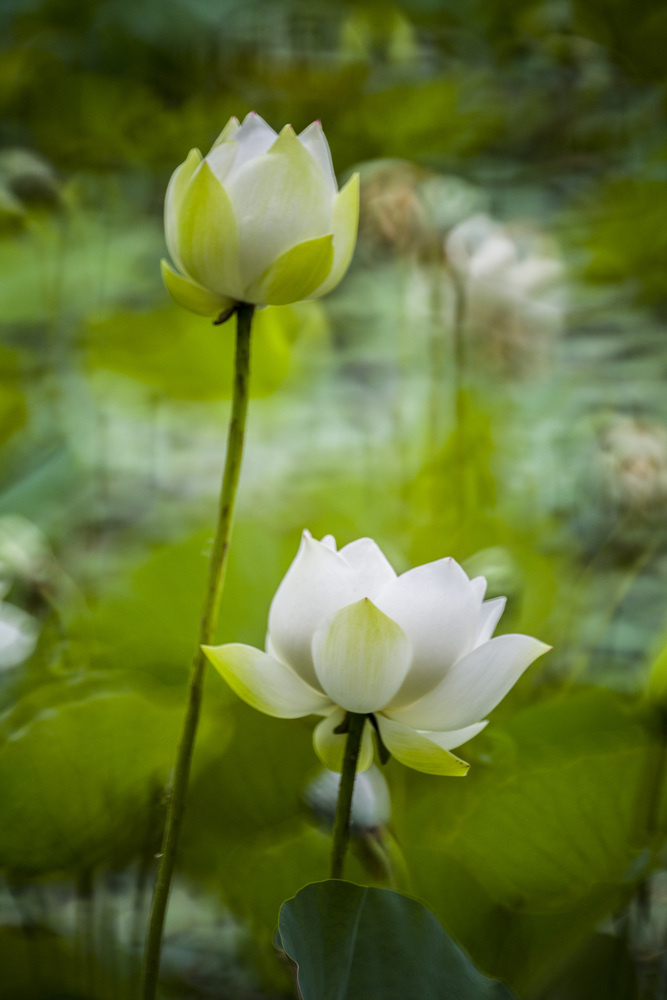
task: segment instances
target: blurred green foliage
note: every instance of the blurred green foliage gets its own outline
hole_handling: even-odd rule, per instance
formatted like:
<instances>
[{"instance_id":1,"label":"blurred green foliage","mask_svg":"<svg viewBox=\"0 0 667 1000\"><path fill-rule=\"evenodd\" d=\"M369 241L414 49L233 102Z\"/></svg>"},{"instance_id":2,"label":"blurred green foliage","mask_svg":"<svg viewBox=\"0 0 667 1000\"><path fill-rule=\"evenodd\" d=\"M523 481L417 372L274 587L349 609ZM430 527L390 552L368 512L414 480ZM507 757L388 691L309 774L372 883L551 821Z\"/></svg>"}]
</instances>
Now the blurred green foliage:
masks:
<instances>
[{"instance_id":1,"label":"blurred green foliage","mask_svg":"<svg viewBox=\"0 0 667 1000\"><path fill-rule=\"evenodd\" d=\"M248 444L219 638L262 646L270 601L306 527L344 542L368 533L400 570L450 553L509 599L501 630L533 633L555 647L496 710L487 731L461 752L473 765L465 781L428 778L388 764L393 820L355 840L348 876L363 885L394 885L428 905L484 972L501 978L524 1000L658 997L665 980L665 642L667 578L667 371L664 180L667 15L655 0L581 0L342 2L6 0L0 11L0 520L1 599L30 613L42 632L35 652L21 665L0 670L0 999L112 997L132 993L196 626L224 450L233 334L171 306L159 280L162 199L169 175L193 145L205 151L228 117L255 108L274 126L323 119L339 177L362 165L361 239L349 276L327 300L257 313ZM258 998L293 995L293 980L272 947L280 902L327 873L330 836L309 812L302 792L317 770L309 720L285 722L254 714L210 675L165 950L164 996ZM452 276L451 230L480 211L493 215L524 266L524 282L513 285L508 270L478 293ZM540 254L561 275L551 292L534 263ZM35 536L17 530L16 514L28 519Z\"/></svg>"}]
</instances>

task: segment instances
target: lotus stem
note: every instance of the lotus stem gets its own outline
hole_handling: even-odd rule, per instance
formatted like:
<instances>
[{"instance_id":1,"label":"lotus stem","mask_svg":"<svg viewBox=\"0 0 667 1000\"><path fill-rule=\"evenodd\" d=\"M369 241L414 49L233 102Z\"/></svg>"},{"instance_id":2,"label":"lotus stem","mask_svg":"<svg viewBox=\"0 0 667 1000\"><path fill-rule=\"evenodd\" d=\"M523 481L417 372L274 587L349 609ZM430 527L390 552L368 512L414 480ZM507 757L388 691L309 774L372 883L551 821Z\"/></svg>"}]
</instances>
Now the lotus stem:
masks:
<instances>
[{"instance_id":1,"label":"lotus stem","mask_svg":"<svg viewBox=\"0 0 667 1000\"><path fill-rule=\"evenodd\" d=\"M168 800L166 822L153 897L144 957L141 1000L155 1000L165 917L184 813L193 752L200 711L206 662L201 646L210 644L215 633L224 582L229 544L241 465L249 390L250 352L250 336L254 306L242 303L237 308L237 325L234 384L225 463L219 503L217 527L211 556L198 636L190 672L187 705Z\"/></svg>"},{"instance_id":2,"label":"lotus stem","mask_svg":"<svg viewBox=\"0 0 667 1000\"><path fill-rule=\"evenodd\" d=\"M347 712L347 738L337 802L331 861L331 878L342 878L350 833L350 819L355 779L364 726L367 718L365 714Z\"/></svg>"}]
</instances>

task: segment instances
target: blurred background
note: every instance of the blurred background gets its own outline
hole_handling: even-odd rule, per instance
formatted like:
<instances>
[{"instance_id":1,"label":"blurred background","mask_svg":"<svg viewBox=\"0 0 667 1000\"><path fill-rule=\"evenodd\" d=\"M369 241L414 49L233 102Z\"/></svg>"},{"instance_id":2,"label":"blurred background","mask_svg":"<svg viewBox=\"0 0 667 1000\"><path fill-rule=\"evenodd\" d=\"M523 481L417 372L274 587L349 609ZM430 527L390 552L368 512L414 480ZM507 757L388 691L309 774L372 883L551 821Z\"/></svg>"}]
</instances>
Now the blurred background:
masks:
<instances>
[{"instance_id":1,"label":"blurred background","mask_svg":"<svg viewBox=\"0 0 667 1000\"><path fill-rule=\"evenodd\" d=\"M359 243L349 275L327 299L258 313L247 447L219 639L262 645L270 600L296 551L301 531L376 539L399 571L450 554L510 601L500 631L525 631L554 645L493 715L492 725L461 754L473 764L465 781L427 777L389 763L359 802L351 879L404 889L426 903L485 972L503 978L525 1000L667 998L664 764L667 739L667 145L666 91L667 9L655 0L416 0L399 4L243 0L4 0L0 17L0 999L93 1000L135 995L143 933L211 538L228 412L234 332L172 306L160 282L163 195L171 173L194 145L206 152L229 116L256 110L276 129L322 119L340 181L358 169L363 183ZM278 907L306 882L327 877L332 786L310 749L312 720L285 722L258 715L235 699L216 675L208 678L183 847L167 927L162 995L247 1000L295 995L290 972L273 951Z\"/></svg>"}]
</instances>

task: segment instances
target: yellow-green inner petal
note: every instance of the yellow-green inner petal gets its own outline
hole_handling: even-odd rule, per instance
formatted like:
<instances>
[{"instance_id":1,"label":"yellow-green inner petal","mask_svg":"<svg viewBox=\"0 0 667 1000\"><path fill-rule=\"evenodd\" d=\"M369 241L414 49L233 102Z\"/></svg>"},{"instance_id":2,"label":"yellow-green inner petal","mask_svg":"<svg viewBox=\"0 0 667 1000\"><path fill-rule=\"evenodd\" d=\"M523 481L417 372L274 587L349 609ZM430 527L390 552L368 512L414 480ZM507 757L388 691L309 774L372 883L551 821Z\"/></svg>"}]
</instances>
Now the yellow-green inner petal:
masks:
<instances>
[{"instance_id":1,"label":"yellow-green inner petal","mask_svg":"<svg viewBox=\"0 0 667 1000\"><path fill-rule=\"evenodd\" d=\"M176 168L171 177L166 192L164 210L165 238L169 252L174 262L180 267L182 266L178 244L177 221L184 194L193 175L202 160L201 153L196 149L192 149L185 161Z\"/></svg>"},{"instance_id":2,"label":"yellow-green inner petal","mask_svg":"<svg viewBox=\"0 0 667 1000\"><path fill-rule=\"evenodd\" d=\"M199 315L213 317L234 306L234 300L210 291L197 284L190 279L177 273L164 258L161 262L161 271L164 284L172 299L180 306Z\"/></svg>"},{"instance_id":3,"label":"yellow-green inner petal","mask_svg":"<svg viewBox=\"0 0 667 1000\"><path fill-rule=\"evenodd\" d=\"M272 263L258 281L253 282L245 292L246 300L260 304L283 305L305 299L321 284L328 274L333 262L333 244L331 234L300 243L285 252Z\"/></svg>"},{"instance_id":4,"label":"yellow-green inner petal","mask_svg":"<svg viewBox=\"0 0 667 1000\"><path fill-rule=\"evenodd\" d=\"M286 665L260 650L243 644L228 644L216 647L202 646L203 652L236 694L250 705L263 713L280 718L297 718L326 711L331 707L331 701L326 696L312 688Z\"/></svg>"},{"instance_id":5,"label":"yellow-green inner petal","mask_svg":"<svg viewBox=\"0 0 667 1000\"><path fill-rule=\"evenodd\" d=\"M330 272L321 286L315 289L312 297L320 297L334 288L344 276L351 262L356 244L359 214L359 175L355 173L345 186L337 195L333 204L332 219L334 258Z\"/></svg>"},{"instance_id":6,"label":"yellow-green inner petal","mask_svg":"<svg viewBox=\"0 0 667 1000\"><path fill-rule=\"evenodd\" d=\"M342 772L347 735L334 732L345 721L346 711L337 708L317 725L313 733L313 743L316 754L325 767L333 771ZM367 770L371 766L373 759L373 752L372 727L370 721L366 721L364 727L357 767L358 772Z\"/></svg>"},{"instance_id":7,"label":"yellow-green inner petal","mask_svg":"<svg viewBox=\"0 0 667 1000\"><path fill-rule=\"evenodd\" d=\"M242 297L238 266L239 252L237 225L231 202L224 188L214 175L207 162L203 161L187 187L178 212L177 225L177 241L184 269L197 283L210 290L240 301Z\"/></svg>"},{"instance_id":8,"label":"yellow-green inner petal","mask_svg":"<svg viewBox=\"0 0 667 1000\"><path fill-rule=\"evenodd\" d=\"M408 638L399 625L380 611L367 597L338 611L315 633L312 643L313 660L316 674L323 689L336 704L349 711L360 713L379 711L389 702L402 683L411 662L411 648Z\"/></svg>"},{"instance_id":9,"label":"yellow-green inner petal","mask_svg":"<svg viewBox=\"0 0 667 1000\"><path fill-rule=\"evenodd\" d=\"M381 715L376 716L382 740L389 751L398 761L411 768L426 773L445 776L464 776L469 769L469 764L444 749L425 735L410 727L400 724Z\"/></svg>"},{"instance_id":10,"label":"yellow-green inner petal","mask_svg":"<svg viewBox=\"0 0 667 1000\"><path fill-rule=\"evenodd\" d=\"M221 132L216 139L211 148L215 148L225 142L232 140L234 136L241 126L236 116L232 116L228 121Z\"/></svg>"}]
</instances>

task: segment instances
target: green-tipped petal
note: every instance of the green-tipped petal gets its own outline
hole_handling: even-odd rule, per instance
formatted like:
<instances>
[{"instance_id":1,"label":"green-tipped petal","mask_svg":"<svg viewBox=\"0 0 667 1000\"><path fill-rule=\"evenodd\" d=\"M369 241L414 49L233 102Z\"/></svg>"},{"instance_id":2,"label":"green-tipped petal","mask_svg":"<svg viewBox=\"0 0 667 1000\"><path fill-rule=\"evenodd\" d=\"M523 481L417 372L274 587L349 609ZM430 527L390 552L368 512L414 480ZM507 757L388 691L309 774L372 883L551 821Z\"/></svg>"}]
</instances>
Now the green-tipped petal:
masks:
<instances>
[{"instance_id":1,"label":"green-tipped petal","mask_svg":"<svg viewBox=\"0 0 667 1000\"><path fill-rule=\"evenodd\" d=\"M285 127L268 152L253 158L234 170L226 185L239 224L241 273L246 289L262 278L273 263L284 253L299 244L332 232L331 223L333 198L329 185L321 169L290 127Z\"/></svg>"},{"instance_id":2,"label":"green-tipped petal","mask_svg":"<svg viewBox=\"0 0 667 1000\"><path fill-rule=\"evenodd\" d=\"M324 766L333 771L342 772L347 735L334 732L345 720L346 714L344 710L337 708L320 723L316 727L313 733L313 743L315 751ZM373 762L373 745L370 721L364 727L357 767L357 771L366 771Z\"/></svg>"},{"instance_id":3,"label":"green-tipped petal","mask_svg":"<svg viewBox=\"0 0 667 1000\"><path fill-rule=\"evenodd\" d=\"M185 161L176 168L169 182L165 196L164 217L166 242L170 254L174 262L180 267L182 266L178 245L177 232L177 218L184 195L190 180L202 160L202 156L198 149L192 149Z\"/></svg>"},{"instance_id":4,"label":"green-tipped petal","mask_svg":"<svg viewBox=\"0 0 667 1000\"><path fill-rule=\"evenodd\" d=\"M464 776L469 768L469 764L450 753L425 734L389 719L382 715L377 715L376 719L383 742L392 755L400 762L413 769L426 773L445 776Z\"/></svg>"},{"instance_id":5,"label":"green-tipped petal","mask_svg":"<svg viewBox=\"0 0 667 1000\"><path fill-rule=\"evenodd\" d=\"M238 263L238 233L235 215L228 195L221 183L217 180L207 162L203 161L188 185L178 211L177 224L177 240L184 271L203 287L236 300L242 300Z\"/></svg>"},{"instance_id":6,"label":"green-tipped petal","mask_svg":"<svg viewBox=\"0 0 667 1000\"><path fill-rule=\"evenodd\" d=\"M215 647L202 646L205 655L238 696L254 708L266 714L280 718L296 718L325 711L331 707L331 701L326 696L312 688L286 665L254 647L241 644L229 644Z\"/></svg>"},{"instance_id":7,"label":"green-tipped petal","mask_svg":"<svg viewBox=\"0 0 667 1000\"><path fill-rule=\"evenodd\" d=\"M165 286L172 299L180 306L199 315L214 317L236 305L234 300L207 290L190 279L177 273L164 258L161 262L161 272Z\"/></svg>"},{"instance_id":8,"label":"green-tipped petal","mask_svg":"<svg viewBox=\"0 0 667 1000\"><path fill-rule=\"evenodd\" d=\"M312 293L310 297L320 297L334 288L344 276L351 262L356 244L359 214L359 174L355 174L337 195L333 206L332 221L334 257L330 272L322 284Z\"/></svg>"},{"instance_id":9,"label":"green-tipped petal","mask_svg":"<svg viewBox=\"0 0 667 1000\"><path fill-rule=\"evenodd\" d=\"M331 269L334 256L332 236L327 235L300 243L293 247L274 261L258 281L254 282L246 289L245 296L246 301L264 305L282 305L307 299L322 282Z\"/></svg>"},{"instance_id":10,"label":"green-tipped petal","mask_svg":"<svg viewBox=\"0 0 667 1000\"><path fill-rule=\"evenodd\" d=\"M233 139L240 127L240 123L236 117L232 116L228 121L219 135L213 144L212 149L213 149L225 142Z\"/></svg>"},{"instance_id":11,"label":"green-tipped petal","mask_svg":"<svg viewBox=\"0 0 667 1000\"><path fill-rule=\"evenodd\" d=\"M330 620L315 632L312 642L313 660L316 674L323 689L336 704L349 711L360 713L379 711L390 701L403 682L411 661L411 648L408 638L398 624L384 614L366 597L337 611Z\"/></svg>"}]
</instances>

